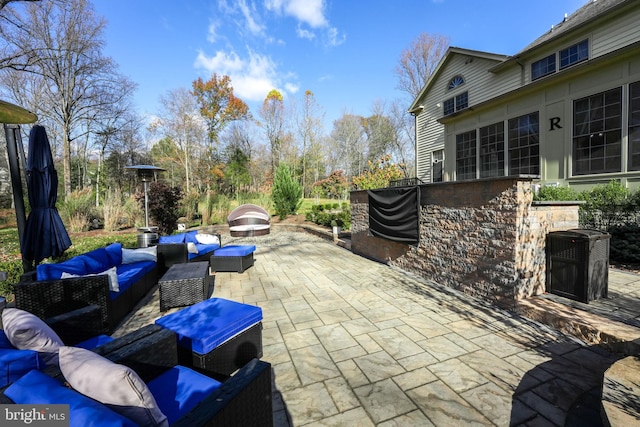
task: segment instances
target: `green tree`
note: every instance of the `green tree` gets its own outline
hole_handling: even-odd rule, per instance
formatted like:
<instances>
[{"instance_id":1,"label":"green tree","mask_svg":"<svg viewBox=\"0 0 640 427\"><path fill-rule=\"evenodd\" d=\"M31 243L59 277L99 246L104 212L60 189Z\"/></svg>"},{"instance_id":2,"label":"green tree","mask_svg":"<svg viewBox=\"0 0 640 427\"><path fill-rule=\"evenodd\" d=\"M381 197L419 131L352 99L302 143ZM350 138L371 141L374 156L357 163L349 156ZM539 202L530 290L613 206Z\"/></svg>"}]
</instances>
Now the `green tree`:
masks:
<instances>
[{"instance_id":1,"label":"green tree","mask_svg":"<svg viewBox=\"0 0 640 427\"><path fill-rule=\"evenodd\" d=\"M404 175L401 167L397 164L391 163L391 155L385 155L375 162L369 161L367 170L358 176L353 177L352 181L356 188L360 190L382 188L388 187L390 181L401 179Z\"/></svg>"},{"instance_id":2,"label":"green tree","mask_svg":"<svg viewBox=\"0 0 640 427\"><path fill-rule=\"evenodd\" d=\"M249 185L251 182L251 178L248 167L249 165L249 158L242 150L236 147L233 147L229 155L228 162L224 170L225 176L225 180L231 191L235 193L237 199L238 198L240 187Z\"/></svg>"},{"instance_id":3,"label":"green tree","mask_svg":"<svg viewBox=\"0 0 640 427\"><path fill-rule=\"evenodd\" d=\"M281 219L285 219L287 215L296 213L302 202L302 185L294 179L288 167L285 163L281 163L276 170L274 178L274 182L272 188L272 197L276 213Z\"/></svg>"}]
</instances>

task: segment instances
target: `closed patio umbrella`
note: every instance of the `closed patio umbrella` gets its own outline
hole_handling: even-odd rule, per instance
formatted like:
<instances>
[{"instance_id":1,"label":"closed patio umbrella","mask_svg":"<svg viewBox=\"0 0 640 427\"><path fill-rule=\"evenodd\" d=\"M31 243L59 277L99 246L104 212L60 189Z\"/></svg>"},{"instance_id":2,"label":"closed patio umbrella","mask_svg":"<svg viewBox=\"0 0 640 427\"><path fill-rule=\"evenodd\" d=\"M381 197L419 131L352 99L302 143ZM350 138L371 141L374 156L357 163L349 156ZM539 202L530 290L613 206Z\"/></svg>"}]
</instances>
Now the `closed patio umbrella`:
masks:
<instances>
[{"instance_id":1,"label":"closed patio umbrella","mask_svg":"<svg viewBox=\"0 0 640 427\"><path fill-rule=\"evenodd\" d=\"M27 259L32 269L45 258L59 256L71 245L71 241L56 208L58 185L58 177L55 168L48 138L44 126L34 125L30 132L28 158L26 163L28 198L31 207L21 245L23 259Z\"/></svg>"}]
</instances>

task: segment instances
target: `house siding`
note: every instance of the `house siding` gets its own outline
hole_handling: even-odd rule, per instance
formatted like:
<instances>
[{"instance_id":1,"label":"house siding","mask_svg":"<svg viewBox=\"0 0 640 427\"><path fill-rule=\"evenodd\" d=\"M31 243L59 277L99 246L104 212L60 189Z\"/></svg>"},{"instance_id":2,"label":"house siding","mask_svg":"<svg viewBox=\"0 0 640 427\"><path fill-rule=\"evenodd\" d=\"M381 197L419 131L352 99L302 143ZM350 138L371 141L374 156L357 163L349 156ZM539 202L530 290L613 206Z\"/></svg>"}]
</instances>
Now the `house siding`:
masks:
<instances>
[{"instance_id":1,"label":"house siding","mask_svg":"<svg viewBox=\"0 0 640 427\"><path fill-rule=\"evenodd\" d=\"M499 67L491 68L497 63L481 58L476 58L469 64L465 64L465 56L461 55L448 61L441 73L443 81L458 73L466 78L465 90L469 91L469 110L457 115L446 117L436 117L444 127L442 134L445 152L444 171L444 181L455 180L456 158L456 135L502 121L506 130L509 119L536 112L539 114L539 135L540 183L547 184L569 185L579 190L616 179L631 189L640 188L640 172L627 171L626 153L628 148L627 127L628 84L640 81L640 18L640 2L627 2L626 7L583 26L578 26L572 31L522 54L518 61L512 60ZM622 88L622 172L572 176L573 119L573 106L575 100L619 87ZM531 63L581 41L587 37L590 42L590 55L588 60L532 82L530 81ZM444 84L439 82L425 97L436 96ZM419 131L432 128L428 123L423 123ZM430 137L429 141L435 145L436 138ZM557 121L558 126L552 126L552 120ZM465 65L474 65L465 69Z\"/></svg>"},{"instance_id":2,"label":"house siding","mask_svg":"<svg viewBox=\"0 0 640 427\"><path fill-rule=\"evenodd\" d=\"M624 14L616 18L615 25L608 25L599 27L593 31L591 52L593 59L622 48L630 44L640 40L640 27L638 23L640 20L640 10L636 10Z\"/></svg>"}]
</instances>

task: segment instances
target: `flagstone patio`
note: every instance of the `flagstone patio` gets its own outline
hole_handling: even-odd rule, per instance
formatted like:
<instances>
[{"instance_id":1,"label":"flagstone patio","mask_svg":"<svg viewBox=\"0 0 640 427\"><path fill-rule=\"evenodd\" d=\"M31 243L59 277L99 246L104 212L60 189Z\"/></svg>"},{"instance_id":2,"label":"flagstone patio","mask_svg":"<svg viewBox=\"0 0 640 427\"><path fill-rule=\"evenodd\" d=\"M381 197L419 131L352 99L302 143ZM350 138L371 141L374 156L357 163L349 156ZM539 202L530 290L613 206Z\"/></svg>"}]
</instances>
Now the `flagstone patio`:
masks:
<instances>
[{"instance_id":1,"label":"flagstone patio","mask_svg":"<svg viewBox=\"0 0 640 427\"><path fill-rule=\"evenodd\" d=\"M252 238L233 239L223 235L224 244L248 242L256 245L255 265L242 273L217 273L213 296L260 306L263 310L263 359L274 366L274 426L348 426L553 425L599 425L599 393L604 372L620 356L512 312L504 311L403 271L353 254L344 248L310 234L272 230L271 235ZM153 321L160 315L157 289L115 333L121 335Z\"/></svg>"}]
</instances>

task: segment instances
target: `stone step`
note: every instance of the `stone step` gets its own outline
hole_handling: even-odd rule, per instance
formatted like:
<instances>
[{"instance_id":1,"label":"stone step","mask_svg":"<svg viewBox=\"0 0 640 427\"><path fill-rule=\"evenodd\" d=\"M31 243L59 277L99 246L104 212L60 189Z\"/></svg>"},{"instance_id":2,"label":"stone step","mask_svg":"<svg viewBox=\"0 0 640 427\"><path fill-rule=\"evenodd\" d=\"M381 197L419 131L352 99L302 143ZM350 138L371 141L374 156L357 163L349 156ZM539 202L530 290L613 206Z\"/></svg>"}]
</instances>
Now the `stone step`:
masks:
<instances>
[{"instance_id":1,"label":"stone step","mask_svg":"<svg viewBox=\"0 0 640 427\"><path fill-rule=\"evenodd\" d=\"M640 358L635 356L628 356L616 362L606 371L604 375L602 399L602 419L604 424L613 427L626 427L640 424Z\"/></svg>"},{"instance_id":2,"label":"stone step","mask_svg":"<svg viewBox=\"0 0 640 427\"><path fill-rule=\"evenodd\" d=\"M517 306L518 313L528 318L535 320L571 335L587 343L603 346L611 352L623 355L640 355L640 328L616 321L544 298L533 297L518 301Z\"/></svg>"}]
</instances>

